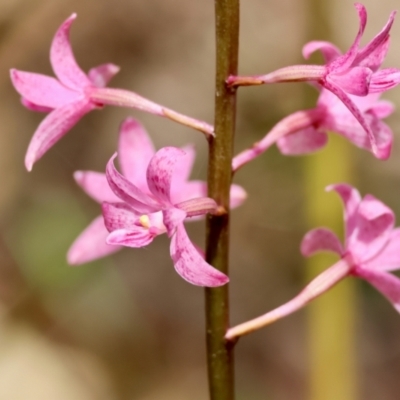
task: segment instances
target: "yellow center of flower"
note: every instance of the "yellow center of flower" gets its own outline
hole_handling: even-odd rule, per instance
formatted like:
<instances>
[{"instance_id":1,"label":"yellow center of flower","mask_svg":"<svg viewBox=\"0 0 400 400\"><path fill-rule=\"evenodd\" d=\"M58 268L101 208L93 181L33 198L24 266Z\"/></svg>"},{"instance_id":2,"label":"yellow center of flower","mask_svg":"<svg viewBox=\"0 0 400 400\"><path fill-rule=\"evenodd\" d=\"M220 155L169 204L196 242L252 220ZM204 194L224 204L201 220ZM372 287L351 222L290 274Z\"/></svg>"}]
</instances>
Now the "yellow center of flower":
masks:
<instances>
[{"instance_id":1,"label":"yellow center of flower","mask_svg":"<svg viewBox=\"0 0 400 400\"><path fill-rule=\"evenodd\" d=\"M145 228L149 229L150 227L150 220L148 216L149 215L142 215L141 217L140 215L139 221L141 225Z\"/></svg>"}]
</instances>

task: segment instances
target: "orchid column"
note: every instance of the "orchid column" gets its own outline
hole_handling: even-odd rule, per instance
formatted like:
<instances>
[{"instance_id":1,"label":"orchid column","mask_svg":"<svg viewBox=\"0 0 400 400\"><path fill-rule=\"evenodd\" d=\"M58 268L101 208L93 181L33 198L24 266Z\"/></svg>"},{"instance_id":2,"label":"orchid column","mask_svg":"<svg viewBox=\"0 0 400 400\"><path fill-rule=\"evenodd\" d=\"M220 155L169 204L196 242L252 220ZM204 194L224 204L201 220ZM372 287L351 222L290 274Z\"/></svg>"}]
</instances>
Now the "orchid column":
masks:
<instances>
[{"instance_id":1,"label":"orchid column","mask_svg":"<svg viewBox=\"0 0 400 400\"><path fill-rule=\"evenodd\" d=\"M218 216L209 216L207 223L206 260L212 265L224 273L228 274L229 232L229 193L231 181L231 167L233 152L233 141L235 126L236 100L236 90L227 88L225 81L232 74L236 75L238 63L239 0L215 0L216 26L216 78L215 101L215 138L209 138L208 195L226 210L225 214ZM233 360L232 345L225 341L224 337L229 324L229 309L228 284L222 287L205 289L206 303L206 325L207 353L210 400L233 400L234 396L233 380Z\"/></svg>"}]
</instances>

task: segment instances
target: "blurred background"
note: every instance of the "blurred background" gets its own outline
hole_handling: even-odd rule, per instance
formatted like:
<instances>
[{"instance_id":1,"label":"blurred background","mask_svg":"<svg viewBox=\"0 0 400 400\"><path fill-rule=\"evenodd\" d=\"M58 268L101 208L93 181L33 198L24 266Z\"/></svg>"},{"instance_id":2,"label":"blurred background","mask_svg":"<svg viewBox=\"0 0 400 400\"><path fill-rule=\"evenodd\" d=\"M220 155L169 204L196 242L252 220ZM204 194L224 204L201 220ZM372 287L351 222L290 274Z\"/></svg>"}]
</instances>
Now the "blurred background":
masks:
<instances>
[{"instance_id":1,"label":"blurred background","mask_svg":"<svg viewBox=\"0 0 400 400\"><path fill-rule=\"evenodd\" d=\"M44 115L24 109L8 78L10 67L52 75L48 54L50 43L57 28L73 11L78 14L70 36L77 61L85 71L96 65L110 61L122 67L110 86L127 88L171 108L206 121L213 122L214 50L214 5L212 1L154 0L0 0L0 158L1 178L0 205L0 399L15 400L131 400L207 400L205 360L203 290L186 283L175 273L169 255L169 239L163 235L146 249L127 249L100 261L74 268L66 264L66 252L75 238L99 212L99 205L84 194L71 177L75 170L101 170L116 149L118 126L125 116L139 117L158 147L195 143L198 154L192 178L206 179L207 147L202 135L171 122L135 111L108 107L89 114L27 173L22 163L30 138ZM385 163L335 137L333 162L320 163L329 148L312 157L282 157L275 148L241 170L235 178L250 194L246 203L232 214L231 278L232 324L239 323L272 309L297 294L311 276L298 250L301 239L308 228L313 195L309 185L315 173L329 174L348 164L349 179L363 194L372 193L400 215L400 142L395 136L400 129L399 112L387 119L395 134L393 156ZM385 299L361 281L353 281L348 303L340 303L340 295L324 308L326 335L321 366L313 367L310 314L307 309L239 341L236 352L237 400L356 400L397 400L400 389L400 317ZM240 73L261 74L286 65L302 63L301 47L308 39L331 39L344 51L352 44L359 22L351 0L324 1L324 10L310 0L245 0L241 6ZM236 153L262 137L283 116L315 103L316 93L304 84L289 84L239 89ZM377 33L399 3L394 0L365 0L369 18L363 44ZM384 65L400 67L400 24L394 22L391 49ZM326 202L333 201L338 228L342 227L340 202L334 195L325 193L323 183L313 186ZM204 225L199 222L187 225L191 239L204 246ZM312 375L317 371L332 381L323 386L328 394L315 394ZM330 318L341 308L350 314L343 325ZM395 89L384 97L400 106L400 91ZM330 385L337 387L350 385L351 389L329 397ZM350 344L351 351L339 349L342 341Z\"/></svg>"}]
</instances>

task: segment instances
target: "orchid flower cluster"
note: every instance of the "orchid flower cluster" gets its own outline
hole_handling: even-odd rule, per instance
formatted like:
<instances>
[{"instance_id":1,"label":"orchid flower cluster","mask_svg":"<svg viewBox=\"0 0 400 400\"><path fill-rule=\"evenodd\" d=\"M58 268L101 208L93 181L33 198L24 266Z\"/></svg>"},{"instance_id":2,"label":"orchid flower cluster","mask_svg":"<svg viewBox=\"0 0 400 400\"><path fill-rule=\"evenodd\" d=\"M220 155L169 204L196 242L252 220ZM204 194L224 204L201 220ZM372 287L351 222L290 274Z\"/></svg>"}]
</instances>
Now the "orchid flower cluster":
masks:
<instances>
[{"instance_id":1,"label":"orchid flower cluster","mask_svg":"<svg viewBox=\"0 0 400 400\"><path fill-rule=\"evenodd\" d=\"M170 254L174 267L180 276L194 285L210 287L225 285L230 278L205 261L202 250L192 243L186 232L185 223L203 218L207 214L222 215L228 211L208 195L206 182L189 180L195 154L194 146L188 145L182 148L166 147L156 151L146 130L136 119L128 118L120 125L117 152L111 156L104 172L76 171L74 177L79 186L101 206L102 213L81 233L69 249L67 257L70 265L79 265L111 254L124 247L139 248L148 246L156 236L166 233L170 239ZM285 67L264 75L227 77L226 86L233 87L284 82L311 82L320 93L315 108L295 112L281 120L259 141L233 158L231 171L235 172L275 144L284 155L299 155L313 152L327 145L327 131L333 131L345 137L356 146L368 150L379 159L387 159L390 155L393 139L392 131L382 120L393 112L393 105L379 96L400 83L400 69L381 67L389 48L389 33L395 17L393 11L383 29L363 48L360 43L366 25L367 15L365 6L355 3L360 23L354 42L344 54L332 43L314 40L303 47L303 54L306 59L315 51L322 51L326 65L298 65ZM103 64L84 73L75 60L69 39L69 30L77 15L73 14L58 29L51 45L50 60L56 77L15 70L10 71L12 83L22 98L22 104L30 110L48 113L34 134L26 153L25 164L28 170L88 112L107 105L133 108L172 120L202 132L208 140L214 140L214 128L209 124L179 113L127 90L105 87L120 68L112 64ZM294 312L348 276L358 276L377 288L400 313L400 280L389 272L400 268L400 228L394 228L394 213L371 194L362 198L355 188L342 183L329 186L343 199L346 236L344 246L328 228L317 228L306 234L301 245L301 253L307 257L318 251L330 251L339 254L340 260L317 277L295 298L267 314L228 330L225 338L232 340ZM247 195L242 187L232 183L230 193L230 207L235 208L243 203ZM114 163L117 158L122 172L118 172Z\"/></svg>"}]
</instances>

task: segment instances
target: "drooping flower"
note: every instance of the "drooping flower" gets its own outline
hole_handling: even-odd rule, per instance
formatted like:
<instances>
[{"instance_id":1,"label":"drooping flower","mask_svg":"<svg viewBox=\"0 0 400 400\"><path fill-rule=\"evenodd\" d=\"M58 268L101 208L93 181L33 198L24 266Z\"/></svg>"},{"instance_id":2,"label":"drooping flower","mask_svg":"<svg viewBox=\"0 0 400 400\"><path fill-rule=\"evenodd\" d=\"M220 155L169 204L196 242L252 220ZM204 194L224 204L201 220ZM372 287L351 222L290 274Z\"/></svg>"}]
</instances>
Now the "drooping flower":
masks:
<instances>
[{"instance_id":1,"label":"drooping flower","mask_svg":"<svg viewBox=\"0 0 400 400\"><path fill-rule=\"evenodd\" d=\"M119 134L118 153L120 165L124 176L129 185L134 185L138 190L134 192L154 205L154 211L145 213L148 209L140 202L136 202L136 209L129 206L111 190L105 174L91 171L77 171L74 175L77 182L91 197L103 205L107 229L102 215L97 217L81 234L72 245L67 256L68 262L73 265L78 265L110 254L120 249L122 244L116 244L119 240L124 241L127 236L130 240L127 245L131 247L142 247L150 243L154 237L167 232L162 210L165 208L159 201L155 201L146 176L150 162L156 155L154 147L145 129L135 119L129 118L122 123ZM188 181L194 160L195 154L193 146L186 146L180 152L174 172L170 190L170 194L173 204L183 203L183 207L189 215L194 216L188 221L200 218L195 216L194 204L203 208L196 213L204 213L204 206L215 208L215 202L207 200L201 204L200 200L207 197L207 187L204 181ZM246 198L245 192L239 185L231 185L231 207L238 207ZM184 229L180 224L177 228L177 236L173 240L179 243L188 242L186 248L190 247L190 242ZM173 209L167 213L166 217L172 218L174 213L178 214L182 211ZM121 177L111 168L112 175L121 185ZM106 240L110 233L107 228L112 231L119 231L112 234L111 239L107 245ZM114 185L114 189L121 195L120 189ZM184 268L179 266L182 261L177 260L178 268Z\"/></svg>"},{"instance_id":2,"label":"drooping flower","mask_svg":"<svg viewBox=\"0 0 400 400\"><path fill-rule=\"evenodd\" d=\"M344 246L332 231L326 228L317 228L307 233L303 239L301 246L302 254L308 257L319 251L327 251L339 254L340 260L315 278L298 296L281 306L256 319L240 325L229 330L226 337L230 339L250 332L284 317L298 310L348 276L354 276L366 280L386 297L398 312L400 312L400 279L389 272L400 269L400 228L394 228L395 217L393 211L374 197L367 194L363 199L356 189L346 184L335 184L326 189L336 191L344 202L345 239Z\"/></svg>"},{"instance_id":3,"label":"drooping flower","mask_svg":"<svg viewBox=\"0 0 400 400\"><path fill-rule=\"evenodd\" d=\"M213 127L206 123L178 113L126 90L109 88L105 87L111 78L119 71L119 67L112 64L104 64L90 70L86 75L77 64L73 54L69 38L69 30L77 14L72 14L59 28L53 39L50 51L50 59L52 67L57 78L35 73L20 71L15 69L11 69L11 79L15 88L22 97L22 103L28 108L35 111L50 112L36 130L30 143L25 160L26 168L30 171L34 163L81 119L86 114L96 108L100 108L105 105L112 105L133 108L171 119L201 131L207 135L213 135Z\"/></svg>"},{"instance_id":4,"label":"drooping flower","mask_svg":"<svg viewBox=\"0 0 400 400\"><path fill-rule=\"evenodd\" d=\"M357 106L361 114L370 127L375 139L376 151L373 153L371 143L365 131L354 116L340 100L340 99L326 89L322 89L315 108L296 112L279 121L268 133L264 138L257 142L250 148L243 151L233 158L233 171L235 171L264 152L275 143L284 155L298 155L311 153L321 149L327 144L328 138L327 131L333 131L345 137L356 146L372 152L377 158L384 160L390 156L393 140L393 134L389 126L381 120L393 112L394 107L389 101L379 100L380 93L369 94L363 97L348 95Z\"/></svg>"},{"instance_id":5,"label":"drooping flower","mask_svg":"<svg viewBox=\"0 0 400 400\"><path fill-rule=\"evenodd\" d=\"M341 54L337 47L331 43L322 41L314 41L304 45L303 54L306 59L317 50L321 51L325 59L326 65L298 65L282 68L265 75L249 77L231 76L228 80L229 85L234 86L281 82L296 82L301 81L314 82L333 93L349 110L367 133L372 149L376 152L376 140L373 134L373 129L352 95L359 96L366 96L372 93L380 93L400 84L400 70L393 68L379 69L387 53L389 45L389 33L395 17L395 12L391 13L388 21L382 30L364 47L360 48L360 41L366 25L367 15L365 7L357 2L355 6L358 12L360 21L359 30L353 43L350 48L345 54Z\"/></svg>"}]
</instances>

